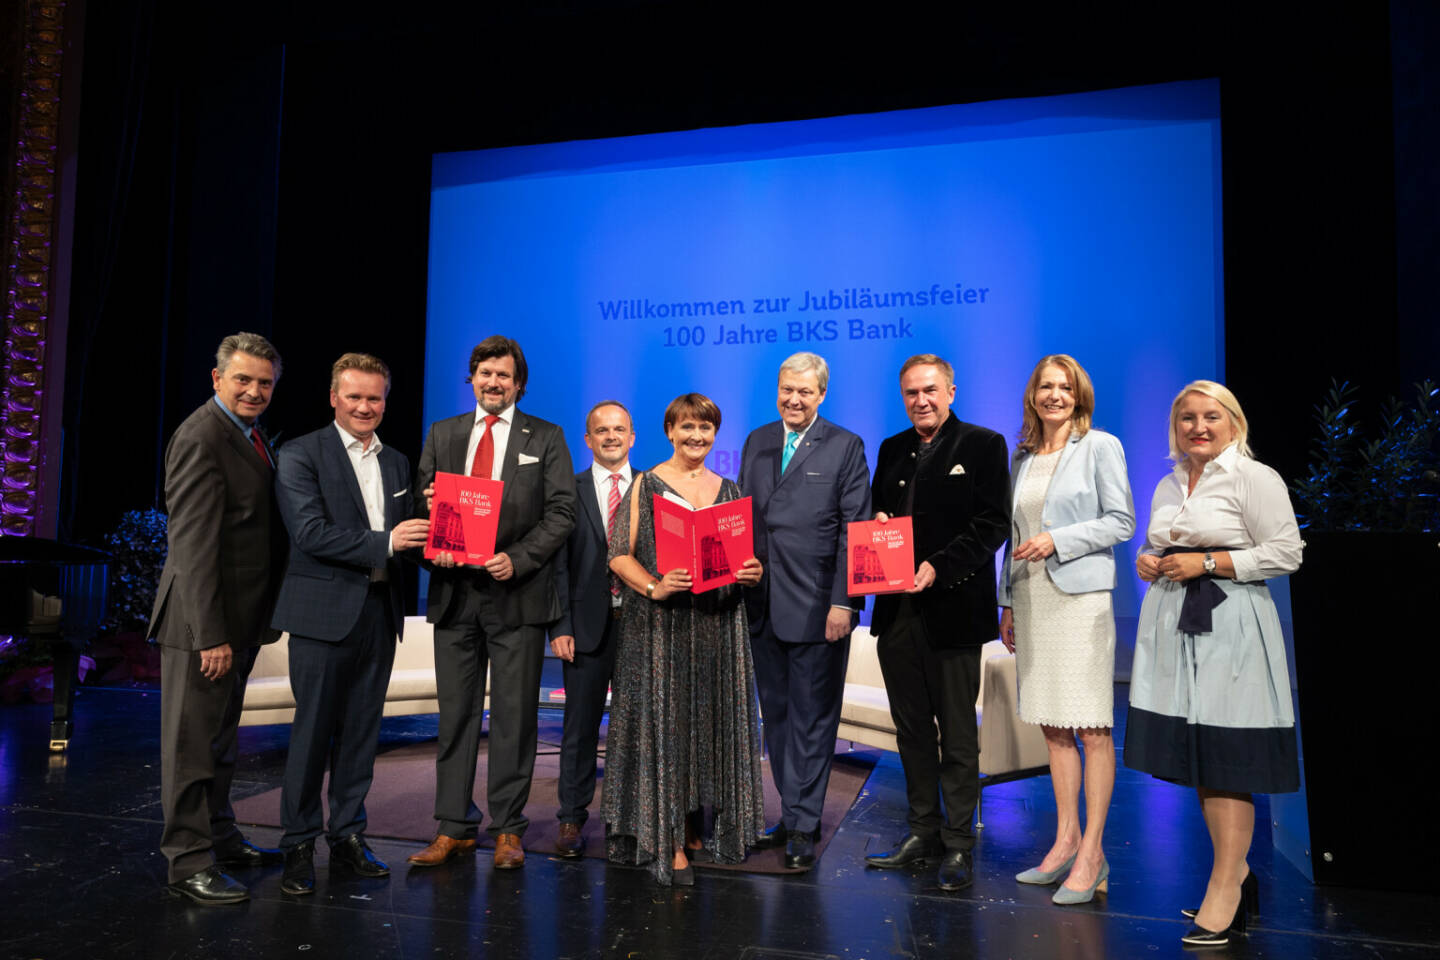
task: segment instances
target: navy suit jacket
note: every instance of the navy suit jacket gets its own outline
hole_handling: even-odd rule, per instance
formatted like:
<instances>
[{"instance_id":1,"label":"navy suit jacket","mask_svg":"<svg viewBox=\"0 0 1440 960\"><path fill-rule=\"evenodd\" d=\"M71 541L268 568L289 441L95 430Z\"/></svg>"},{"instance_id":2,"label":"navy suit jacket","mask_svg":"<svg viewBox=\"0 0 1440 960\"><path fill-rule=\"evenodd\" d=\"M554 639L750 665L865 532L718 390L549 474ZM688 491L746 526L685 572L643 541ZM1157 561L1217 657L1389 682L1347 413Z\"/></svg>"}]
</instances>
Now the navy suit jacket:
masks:
<instances>
[{"instance_id":1,"label":"navy suit jacket","mask_svg":"<svg viewBox=\"0 0 1440 960\"><path fill-rule=\"evenodd\" d=\"M431 574L427 603L427 621L445 626L459 593L456 586L461 578L470 578L477 588L488 592L506 628L548 624L560 617L560 604L555 582L555 557L576 523L575 487L572 464L561 427L525 414L516 408L510 428L500 478L504 485L496 538L496 551L509 554L515 574L507 581L496 581L482 569L466 566L444 569L427 564ZM438 472L469 474L466 452L476 415L473 408L467 413L432 424L421 455L414 492L417 515L429 515L423 494Z\"/></svg>"},{"instance_id":2,"label":"navy suit jacket","mask_svg":"<svg viewBox=\"0 0 1440 960\"><path fill-rule=\"evenodd\" d=\"M848 596L846 574L847 524L870 517L870 486L863 442L859 437L817 415L782 475L780 467L786 429L780 420L751 432L743 448L739 480L742 493L753 498L755 552L766 570L759 584L745 591L751 633L758 636L768 628L779 640L789 643L825 643L825 621L832 604L863 610L864 598Z\"/></svg>"},{"instance_id":3,"label":"navy suit jacket","mask_svg":"<svg viewBox=\"0 0 1440 960\"><path fill-rule=\"evenodd\" d=\"M907 488L913 483L913 521L916 563L930 561L937 578L929 588L911 596L918 608L931 647L941 649L981 645L999 635L995 565L996 553L1010 535L1011 505L1007 444L999 433L958 420L952 413L941 427L920 470L916 470L920 437L913 427L882 441L871 495L875 511L904 516ZM903 594L877 595L870 629L879 638L895 620Z\"/></svg>"},{"instance_id":4,"label":"navy suit jacket","mask_svg":"<svg viewBox=\"0 0 1440 960\"><path fill-rule=\"evenodd\" d=\"M288 566L271 626L293 634L333 642L343 640L356 625L369 590L371 568L387 568L395 637L403 634L404 608L401 592L402 573L399 557L387 557L391 529L411 514L408 459L390 446L383 446L378 455L384 489L385 531L372 530L355 470L333 423L285 444L278 453L277 488L280 511L290 535L291 546Z\"/></svg>"},{"instance_id":5,"label":"navy suit jacket","mask_svg":"<svg viewBox=\"0 0 1440 960\"><path fill-rule=\"evenodd\" d=\"M560 618L549 628L550 637L574 636L576 651L590 653L599 646L611 614L610 572L608 565L608 543L605 532L605 521L597 502L592 471L589 467L575 475L577 503L577 523L556 559L556 583L561 609Z\"/></svg>"}]
</instances>

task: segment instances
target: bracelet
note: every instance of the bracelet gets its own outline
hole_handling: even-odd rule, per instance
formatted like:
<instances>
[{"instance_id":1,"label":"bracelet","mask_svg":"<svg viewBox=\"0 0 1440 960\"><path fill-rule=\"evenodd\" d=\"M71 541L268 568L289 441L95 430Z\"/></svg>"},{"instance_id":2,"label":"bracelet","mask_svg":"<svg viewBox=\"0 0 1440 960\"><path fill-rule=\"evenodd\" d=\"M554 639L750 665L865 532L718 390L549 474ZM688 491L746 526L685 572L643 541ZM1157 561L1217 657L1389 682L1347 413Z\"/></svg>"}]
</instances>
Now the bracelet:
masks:
<instances>
[{"instance_id":1,"label":"bracelet","mask_svg":"<svg viewBox=\"0 0 1440 960\"><path fill-rule=\"evenodd\" d=\"M647 598L654 599L653 595L655 588L659 585L657 581L652 581L645 586Z\"/></svg>"}]
</instances>

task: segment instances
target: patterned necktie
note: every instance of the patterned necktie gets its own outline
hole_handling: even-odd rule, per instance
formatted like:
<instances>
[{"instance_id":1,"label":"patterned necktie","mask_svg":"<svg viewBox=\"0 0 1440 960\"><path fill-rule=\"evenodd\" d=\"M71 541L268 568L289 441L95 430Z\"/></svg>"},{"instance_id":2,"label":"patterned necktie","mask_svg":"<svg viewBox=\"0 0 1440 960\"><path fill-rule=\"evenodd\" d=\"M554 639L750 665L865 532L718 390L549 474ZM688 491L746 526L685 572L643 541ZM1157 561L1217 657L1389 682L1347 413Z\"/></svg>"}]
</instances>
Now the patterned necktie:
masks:
<instances>
[{"instance_id":1,"label":"patterned necktie","mask_svg":"<svg viewBox=\"0 0 1440 960\"><path fill-rule=\"evenodd\" d=\"M800 434L792 431L787 431L787 439L783 450L781 464L781 470L782 474L788 467L799 441Z\"/></svg>"},{"instance_id":2,"label":"patterned necktie","mask_svg":"<svg viewBox=\"0 0 1440 960\"><path fill-rule=\"evenodd\" d=\"M273 467L273 464L257 427L252 427L250 434L250 438L253 446L263 462L268 466Z\"/></svg>"},{"instance_id":3,"label":"patterned necktie","mask_svg":"<svg viewBox=\"0 0 1440 960\"><path fill-rule=\"evenodd\" d=\"M487 427L477 446L470 475L475 477L492 478L494 451L493 426L500 418L496 415L487 415L483 418Z\"/></svg>"},{"instance_id":4,"label":"patterned necktie","mask_svg":"<svg viewBox=\"0 0 1440 960\"><path fill-rule=\"evenodd\" d=\"M619 486L622 475L618 473L611 473L610 478L610 487L607 499L607 515L606 528L607 542L613 534L616 516L621 502L621 497ZM610 589L612 596L620 596L620 582L618 576L611 571L610 578Z\"/></svg>"}]
</instances>

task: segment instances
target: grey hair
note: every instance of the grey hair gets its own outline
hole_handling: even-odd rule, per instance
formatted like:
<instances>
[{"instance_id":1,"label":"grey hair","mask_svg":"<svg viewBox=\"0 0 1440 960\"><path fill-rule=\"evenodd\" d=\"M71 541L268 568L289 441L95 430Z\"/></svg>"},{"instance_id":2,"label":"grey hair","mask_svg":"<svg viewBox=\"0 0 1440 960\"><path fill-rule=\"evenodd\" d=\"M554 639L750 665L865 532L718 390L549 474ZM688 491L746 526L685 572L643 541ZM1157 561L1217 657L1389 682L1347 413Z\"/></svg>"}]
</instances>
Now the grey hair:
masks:
<instances>
[{"instance_id":1,"label":"grey hair","mask_svg":"<svg viewBox=\"0 0 1440 960\"><path fill-rule=\"evenodd\" d=\"M816 374L819 392L823 394L827 392L829 375L828 365L824 358L815 353L802 351L795 353L783 361L779 369L780 375L788 372L799 374L813 370Z\"/></svg>"},{"instance_id":2,"label":"grey hair","mask_svg":"<svg viewBox=\"0 0 1440 960\"><path fill-rule=\"evenodd\" d=\"M275 380L280 379L282 363L280 355L274 346L264 337L255 333L242 332L224 337L216 351L216 369L223 376L234 353L240 352L272 363Z\"/></svg>"}]
</instances>

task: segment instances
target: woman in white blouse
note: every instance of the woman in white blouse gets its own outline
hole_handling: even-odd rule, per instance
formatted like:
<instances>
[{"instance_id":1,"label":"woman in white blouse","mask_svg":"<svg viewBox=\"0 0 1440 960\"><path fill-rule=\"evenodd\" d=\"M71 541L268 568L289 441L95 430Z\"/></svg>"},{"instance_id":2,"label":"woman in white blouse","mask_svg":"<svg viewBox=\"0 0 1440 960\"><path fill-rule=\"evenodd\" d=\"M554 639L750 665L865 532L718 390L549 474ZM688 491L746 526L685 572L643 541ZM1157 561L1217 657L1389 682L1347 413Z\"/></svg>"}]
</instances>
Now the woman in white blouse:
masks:
<instances>
[{"instance_id":1,"label":"woman in white blouse","mask_svg":"<svg viewBox=\"0 0 1440 960\"><path fill-rule=\"evenodd\" d=\"M1196 789L1215 851L1204 902L1191 915L1195 923L1182 941L1194 945L1227 943L1231 934L1244 932L1248 915L1258 910L1258 887L1246 861L1254 826L1253 793L1291 792L1299 788L1298 760L1288 670L1279 620L1264 579L1291 573L1300 566L1302 544L1285 485L1276 472L1251 458L1247 421L1234 395L1220 383L1196 380L1177 394L1170 416L1170 449L1177 466L1156 487L1145 546L1136 562L1140 577L1152 584L1143 602L1133 665L1124 759L1127 766Z\"/></svg>"},{"instance_id":2,"label":"woman in white blouse","mask_svg":"<svg viewBox=\"0 0 1440 960\"><path fill-rule=\"evenodd\" d=\"M1123 448L1114 436L1090 427L1095 403L1090 377L1071 356L1045 356L1034 368L1022 398L1023 426L1012 464L1013 530L1005 555L1000 584L1001 638L1017 658L1020 718L1043 727L1057 808L1056 840L1039 865L1015 876L1023 884L1062 884L1051 899L1060 904L1082 903L1107 890L1109 869L1101 843L1114 780L1113 711L1115 631L1111 597L1116 581L1115 546L1133 536L1135 519ZM1078 806L1082 781L1086 800L1086 825L1082 836ZM1083 780L1078 738L1084 745Z\"/></svg>"}]
</instances>

